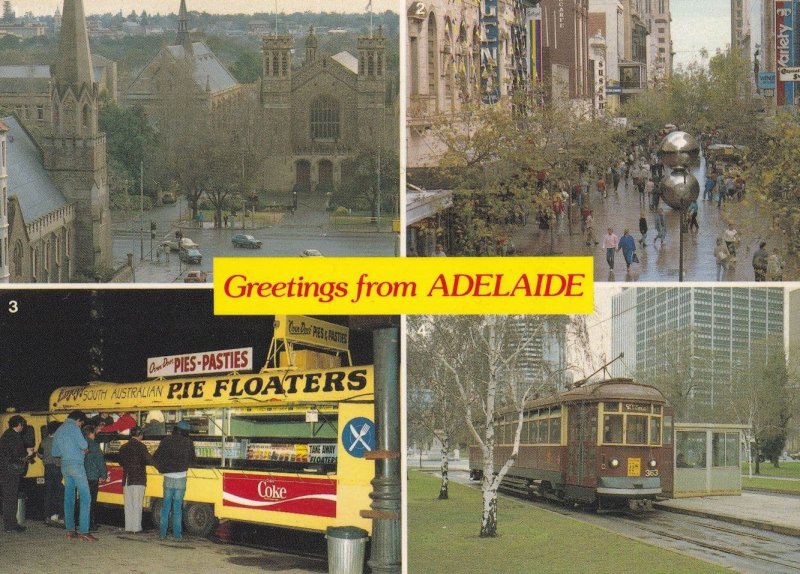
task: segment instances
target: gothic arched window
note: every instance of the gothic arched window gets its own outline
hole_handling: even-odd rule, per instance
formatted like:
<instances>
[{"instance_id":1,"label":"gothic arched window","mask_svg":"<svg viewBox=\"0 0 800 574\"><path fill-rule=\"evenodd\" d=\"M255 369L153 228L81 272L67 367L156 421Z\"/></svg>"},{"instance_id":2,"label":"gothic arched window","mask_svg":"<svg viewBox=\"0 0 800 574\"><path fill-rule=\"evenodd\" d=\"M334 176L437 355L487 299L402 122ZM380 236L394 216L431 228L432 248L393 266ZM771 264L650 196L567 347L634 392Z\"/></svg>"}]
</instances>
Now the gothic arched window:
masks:
<instances>
[{"instance_id":1,"label":"gothic arched window","mask_svg":"<svg viewBox=\"0 0 800 574\"><path fill-rule=\"evenodd\" d=\"M311 109L311 138L314 140L338 140L340 136L340 113L338 101L328 96L321 96L312 102Z\"/></svg>"},{"instance_id":2,"label":"gothic arched window","mask_svg":"<svg viewBox=\"0 0 800 574\"><path fill-rule=\"evenodd\" d=\"M14 247L13 256L13 262L14 274L18 279L22 278L23 268L23 245L21 240L17 240Z\"/></svg>"}]
</instances>

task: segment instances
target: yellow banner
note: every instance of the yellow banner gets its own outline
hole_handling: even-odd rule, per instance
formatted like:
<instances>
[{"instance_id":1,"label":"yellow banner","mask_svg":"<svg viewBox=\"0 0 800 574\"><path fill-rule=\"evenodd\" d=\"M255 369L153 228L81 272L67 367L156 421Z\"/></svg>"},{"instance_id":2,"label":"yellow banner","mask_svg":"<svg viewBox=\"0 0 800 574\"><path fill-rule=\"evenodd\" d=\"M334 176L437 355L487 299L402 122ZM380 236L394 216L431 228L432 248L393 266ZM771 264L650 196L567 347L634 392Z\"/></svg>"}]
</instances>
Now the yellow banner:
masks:
<instances>
[{"instance_id":1,"label":"yellow banner","mask_svg":"<svg viewBox=\"0 0 800 574\"><path fill-rule=\"evenodd\" d=\"M349 350L349 331L348 327L305 316L293 316L279 315L275 317L273 338L304 344L311 346L345 352Z\"/></svg>"},{"instance_id":2,"label":"yellow banner","mask_svg":"<svg viewBox=\"0 0 800 574\"><path fill-rule=\"evenodd\" d=\"M91 411L119 411L157 409L205 408L231 406L246 407L296 402L335 402L371 396L374 392L374 375L372 366L361 366L301 371L271 370L262 373L242 374L228 374L219 376L132 383L93 383L87 386L61 387L51 394L49 408L53 411L69 411L75 409Z\"/></svg>"},{"instance_id":3,"label":"yellow banner","mask_svg":"<svg viewBox=\"0 0 800 574\"><path fill-rule=\"evenodd\" d=\"M315 258L218 258L214 258L214 293L215 313L221 315L319 314L340 315L433 314L587 314L593 312L593 261L591 257L543 257L395 258L391 257Z\"/></svg>"}]
</instances>

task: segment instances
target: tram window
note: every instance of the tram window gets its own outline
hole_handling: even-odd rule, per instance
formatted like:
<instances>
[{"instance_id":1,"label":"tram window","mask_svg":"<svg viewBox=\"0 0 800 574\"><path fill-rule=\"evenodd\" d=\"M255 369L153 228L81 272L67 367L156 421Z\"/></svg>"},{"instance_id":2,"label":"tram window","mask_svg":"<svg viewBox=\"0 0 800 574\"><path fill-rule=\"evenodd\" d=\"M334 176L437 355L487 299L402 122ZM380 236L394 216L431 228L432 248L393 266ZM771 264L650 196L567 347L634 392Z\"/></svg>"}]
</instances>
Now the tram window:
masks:
<instances>
[{"instance_id":1,"label":"tram window","mask_svg":"<svg viewBox=\"0 0 800 574\"><path fill-rule=\"evenodd\" d=\"M612 443L621 444L623 441L623 415L604 415L603 428L604 428L603 439L603 443Z\"/></svg>"},{"instance_id":2,"label":"tram window","mask_svg":"<svg viewBox=\"0 0 800 574\"><path fill-rule=\"evenodd\" d=\"M560 417L556 417L551 419L550 424L550 444L560 444L561 440L561 421Z\"/></svg>"},{"instance_id":3,"label":"tram window","mask_svg":"<svg viewBox=\"0 0 800 574\"><path fill-rule=\"evenodd\" d=\"M647 444L647 416L628 415L627 419L626 438L626 444Z\"/></svg>"},{"instance_id":4,"label":"tram window","mask_svg":"<svg viewBox=\"0 0 800 574\"><path fill-rule=\"evenodd\" d=\"M654 445L661 445L661 419L658 417L650 417L650 423L649 444Z\"/></svg>"},{"instance_id":5,"label":"tram window","mask_svg":"<svg viewBox=\"0 0 800 574\"><path fill-rule=\"evenodd\" d=\"M653 405L653 410L651 411L655 414L661 414L662 412L662 406L660 405Z\"/></svg>"},{"instance_id":6,"label":"tram window","mask_svg":"<svg viewBox=\"0 0 800 574\"><path fill-rule=\"evenodd\" d=\"M671 445L673 441L673 437L672 416L663 416L663 445Z\"/></svg>"},{"instance_id":7,"label":"tram window","mask_svg":"<svg viewBox=\"0 0 800 574\"><path fill-rule=\"evenodd\" d=\"M618 402L608 402L604 403L604 411L607 412L619 412L620 408L620 403Z\"/></svg>"}]
</instances>

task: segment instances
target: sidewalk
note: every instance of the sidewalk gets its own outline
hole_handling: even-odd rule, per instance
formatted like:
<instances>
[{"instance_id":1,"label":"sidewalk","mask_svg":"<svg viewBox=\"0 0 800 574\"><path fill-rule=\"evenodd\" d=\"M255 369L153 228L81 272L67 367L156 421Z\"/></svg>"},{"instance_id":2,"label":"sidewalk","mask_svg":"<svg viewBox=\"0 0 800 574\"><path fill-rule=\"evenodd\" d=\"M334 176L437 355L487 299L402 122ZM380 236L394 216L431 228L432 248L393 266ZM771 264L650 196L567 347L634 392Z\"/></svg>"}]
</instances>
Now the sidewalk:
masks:
<instances>
[{"instance_id":1,"label":"sidewalk","mask_svg":"<svg viewBox=\"0 0 800 574\"><path fill-rule=\"evenodd\" d=\"M664 510L689 515L716 519L726 522L787 535L800 537L800 497L756 493L746 491L740 496L715 496L672 499L656 503L654 507Z\"/></svg>"}]
</instances>

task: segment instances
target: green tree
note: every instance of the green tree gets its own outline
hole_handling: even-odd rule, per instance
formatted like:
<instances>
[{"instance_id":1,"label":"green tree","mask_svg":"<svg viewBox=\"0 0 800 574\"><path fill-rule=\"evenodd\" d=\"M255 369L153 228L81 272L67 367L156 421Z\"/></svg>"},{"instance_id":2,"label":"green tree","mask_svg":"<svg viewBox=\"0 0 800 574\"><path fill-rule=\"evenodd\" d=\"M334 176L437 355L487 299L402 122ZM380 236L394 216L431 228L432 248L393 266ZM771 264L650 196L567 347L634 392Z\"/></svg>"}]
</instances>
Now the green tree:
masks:
<instances>
[{"instance_id":1,"label":"green tree","mask_svg":"<svg viewBox=\"0 0 800 574\"><path fill-rule=\"evenodd\" d=\"M261 75L262 69L262 60L260 55L254 51L244 51L239 55L231 69L231 72L238 82L250 84L257 82Z\"/></svg>"},{"instance_id":2,"label":"green tree","mask_svg":"<svg viewBox=\"0 0 800 574\"><path fill-rule=\"evenodd\" d=\"M13 24L16 20L16 16L10 0L5 0L3 4L3 22L7 24Z\"/></svg>"},{"instance_id":3,"label":"green tree","mask_svg":"<svg viewBox=\"0 0 800 574\"><path fill-rule=\"evenodd\" d=\"M363 150L355 157L344 161L342 167L342 181L333 198L334 203L353 209L369 211L373 217L377 216L379 201L381 215L398 214L399 206L399 158L396 152L383 149L379 150Z\"/></svg>"},{"instance_id":4,"label":"green tree","mask_svg":"<svg viewBox=\"0 0 800 574\"><path fill-rule=\"evenodd\" d=\"M157 137L142 108L138 106L131 108L124 108L113 102L107 102L101 109L99 119L100 130L106 133L107 150L110 164L123 171L118 175L124 180L138 181L140 174L140 166L145 162L149 168L150 163L149 159L153 156L157 142ZM148 191L152 193L152 182L145 181Z\"/></svg>"}]
</instances>

